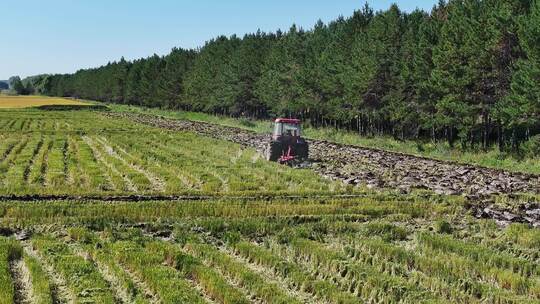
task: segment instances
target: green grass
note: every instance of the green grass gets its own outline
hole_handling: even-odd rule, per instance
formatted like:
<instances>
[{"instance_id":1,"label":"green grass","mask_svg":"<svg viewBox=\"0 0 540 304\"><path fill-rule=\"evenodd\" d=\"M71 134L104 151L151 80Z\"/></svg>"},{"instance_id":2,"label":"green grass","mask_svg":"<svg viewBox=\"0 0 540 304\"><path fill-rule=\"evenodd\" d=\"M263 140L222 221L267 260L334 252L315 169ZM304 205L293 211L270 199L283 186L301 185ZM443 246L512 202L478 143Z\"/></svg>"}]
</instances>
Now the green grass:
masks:
<instances>
[{"instance_id":1,"label":"green grass","mask_svg":"<svg viewBox=\"0 0 540 304\"><path fill-rule=\"evenodd\" d=\"M14 302L14 297L15 293L14 286L11 275L9 265L10 261L20 258L22 254L22 250L20 246L13 240L5 237L0 237L0 304L10 304Z\"/></svg>"},{"instance_id":2,"label":"green grass","mask_svg":"<svg viewBox=\"0 0 540 304\"><path fill-rule=\"evenodd\" d=\"M39 304L53 304L52 287L50 281L47 275L39 261L35 258L27 254L24 254L24 261L30 273L31 278L32 288L34 303Z\"/></svg>"},{"instance_id":3,"label":"green grass","mask_svg":"<svg viewBox=\"0 0 540 304\"><path fill-rule=\"evenodd\" d=\"M300 301L286 294L278 285L267 282L265 278L255 273L242 263L236 260L227 254L218 250L213 246L196 242L188 242L185 246L188 251L198 257L205 260L210 267L217 267L223 273L233 278L241 286L252 292L257 298L267 303L283 304L290 303L301 303Z\"/></svg>"},{"instance_id":4,"label":"green grass","mask_svg":"<svg viewBox=\"0 0 540 304\"><path fill-rule=\"evenodd\" d=\"M22 258L29 271L35 303L55 303L73 297L74 303L205 303L209 300L219 303L479 303L538 303L540 299L540 230L521 224L500 227L493 221L475 219L467 207L472 203L461 196L444 196L421 190L406 194L388 190L374 191L348 188L321 178L314 172L289 168L261 160L255 151L235 144L183 132L172 132L140 125L121 119L108 119L96 112L74 111L0 110L0 195L80 195L94 198L26 201L7 200L0 203L0 234L11 237L0 237L0 303L12 303L23 278L12 275L10 262ZM103 196L118 195L197 195L199 199L123 201L103 201ZM516 209L516 201L538 201L540 196L529 195L517 197L502 196L495 199L495 204ZM263 131L263 122L249 123L226 119L230 123ZM20 243L11 235L22 230L30 231L28 240ZM357 194L346 198L334 194Z\"/></svg>"},{"instance_id":5,"label":"green grass","mask_svg":"<svg viewBox=\"0 0 540 304\"><path fill-rule=\"evenodd\" d=\"M204 303L203 298L197 293L186 279L185 275L175 270L174 268L164 264L166 260L163 250L159 245L155 243L124 241L118 241L111 245L114 253L118 262L141 278L152 291L157 294L164 303Z\"/></svg>"},{"instance_id":6,"label":"green grass","mask_svg":"<svg viewBox=\"0 0 540 304\"><path fill-rule=\"evenodd\" d=\"M360 136L356 133L332 128L313 128L305 125L304 134L307 138L332 141L339 143L371 148L414 155L424 157L450 161L518 172L540 174L540 157L519 159L507 153L501 152L494 146L487 151L477 150L472 151L460 149L456 147L452 148L445 142L426 142L422 143L410 140L400 141L388 136L376 136L372 137ZM203 113L166 110L114 104L107 104L113 111L139 113L157 115L174 119L200 121L254 131L260 133L270 133L272 129L271 121L249 120L218 116Z\"/></svg>"},{"instance_id":7,"label":"green grass","mask_svg":"<svg viewBox=\"0 0 540 304\"><path fill-rule=\"evenodd\" d=\"M98 197L102 196L142 194L153 195L262 195L344 193L350 191L340 183L326 180L309 170L296 170L265 161L254 149L246 149L237 144L196 135L191 133L166 131L133 123L127 120L106 118L98 112L88 111L43 111L32 109L19 110L0 110L0 123L5 122L0 130L0 195L70 195Z\"/></svg>"},{"instance_id":8,"label":"green grass","mask_svg":"<svg viewBox=\"0 0 540 304\"><path fill-rule=\"evenodd\" d=\"M433 291L418 285L416 281L409 281L405 278L400 277L369 264L353 263L347 262L347 257L344 253L331 249L327 249L320 243L306 239L300 238L296 238L289 242L287 246L279 246L274 252L296 262L300 265L304 265L308 270L321 272L325 278L336 281L343 290L352 290L358 297L367 302L371 302L377 299L390 303L402 301L407 302L444 302L443 296L436 297L433 293Z\"/></svg>"},{"instance_id":9,"label":"green grass","mask_svg":"<svg viewBox=\"0 0 540 304\"><path fill-rule=\"evenodd\" d=\"M34 237L32 243L40 254L57 270L58 274L64 278L69 288L76 298L78 303L90 302L99 303L115 303L114 293L109 287L107 283L99 273L92 261L78 255L64 242L49 235Z\"/></svg>"},{"instance_id":10,"label":"green grass","mask_svg":"<svg viewBox=\"0 0 540 304\"><path fill-rule=\"evenodd\" d=\"M304 270L295 263L290 262L280 257L275 255L270 251L266 249L244 241L245 242L239 242L233 245L235 252L252 262L261 266L269 268L278 276L283 276L290 281L291 286L297 289L314 295L332 303L358 303L359 299L352 294L346 292L341 290L335 285L325 280L318 279L315 275Z\"/></svg>"},{"instance_id":11,"label":"green grass","mask_svg":"<svg viewBox=\"0 0 540 304\"><path fill-rule=\"evenodd\" d=\"M211 298L220 303L237 304L249 303L247 297L237 288L231 285L222 275L212 268L203 264L199 259L191 255L185 253L178 249L178 248L165 243L155 244L155 246L161 247L166 251L173 267L188 277L196 281L206 292Z\"/></svg>"},{"instance_id":12,"label":"green grass","mask_svg":"<svg viewBox=\"0 0 540 304\"><path fill-rule=\"evenodd\" d=\"M341 216L367 220L388 215L399 215L406 218L422 218L437 214L442 214L450 212L455 208L460 208L461 198L450 198L444 203L439 203L437 197L417 201L414 196L408 197L412 201L394 199L392 194L380 195L373 194L364 198L350 199L305 199L297 200L277 199L268 201L264 200L220 199L205 201L153 201L133 203L129 202L116 202L112 204L105 204L99 201L52 201L44 203L14 202L6 202L0 205L1 222L5 225L15 225L19 227L32 226L38 224L90 224L102 227L114 223L134 223L152 221L174 221L187 218L239 218L310 216L314 217L331 216Z\"/></svg>"},{"instance_id":13,"label":"green grass","mask_svg":"<svg viewBox=\"0 0 540 304\"><path fill-rule=\"evenodd\" d=\"M134 303L148 303L153 296L166 303L203 303L206 297L221 303L245 303L256 300L268 303L311 303L317 301L336 303L483 303L534 303L540 301L540 257L534 244L538 230L516 225L500 229L492 221L475 219L468 213L462 198L420 194L401 195L388 192L366 194L365 197L341 199L322 198L258 200L229 199L198 201L115 202L85 201L5 202L0 205L0 227L36 230L29 241L43 259L29 264L34 289L45 295L50 278L43 274L43 263L49 264L64 280L78 299L96 299L107 304L112 295L121 294ZM12 286L8 261L13 258L5 252L3 262L5 286ZM1 248L20 248L14 240L3 238L10 246ZM439 222L445 222L452 229L437 229ZM7 298L13 296L7 288Z\"/></svg>"}]
</instances>

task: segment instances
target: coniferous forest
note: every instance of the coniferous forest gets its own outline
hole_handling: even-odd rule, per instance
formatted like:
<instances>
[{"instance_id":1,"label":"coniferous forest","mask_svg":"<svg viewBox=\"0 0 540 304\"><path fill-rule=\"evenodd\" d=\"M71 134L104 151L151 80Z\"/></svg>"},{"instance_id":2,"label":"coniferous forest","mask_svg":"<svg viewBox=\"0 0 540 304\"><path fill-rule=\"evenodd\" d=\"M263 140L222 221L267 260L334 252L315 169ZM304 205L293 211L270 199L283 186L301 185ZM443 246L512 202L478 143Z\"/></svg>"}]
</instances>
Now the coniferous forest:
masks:
<instances>
[{"instance_id":1,"label":"coniferous forest","mask_svg":"<svg viewBox=\"0 0 540 304\"><path fill-rule=\"evenodd\" d=\"M196 50L175 48L166 56L153 56L131 62L123 59L98 68L83 70L67 75L48 75L32 79L39 92L47 95L72 97L126 104L187 110L242 117L267 118L278 116L292 116L304 119L314 126L327 126L356 131L362 135L390 135L400 139L444 140L465 148L486 148L497 144L502 150L511 150L540 133L540 1L526 0L452 0L447 2L442 1L429 12L420 11L402 12L396 4L385 11L375 11L366 5L348 17L325 24L320 21L308 30L292 26L288 31L269 33L259 31L240 37L217 37Z\"/></svg>"}]
</instances>

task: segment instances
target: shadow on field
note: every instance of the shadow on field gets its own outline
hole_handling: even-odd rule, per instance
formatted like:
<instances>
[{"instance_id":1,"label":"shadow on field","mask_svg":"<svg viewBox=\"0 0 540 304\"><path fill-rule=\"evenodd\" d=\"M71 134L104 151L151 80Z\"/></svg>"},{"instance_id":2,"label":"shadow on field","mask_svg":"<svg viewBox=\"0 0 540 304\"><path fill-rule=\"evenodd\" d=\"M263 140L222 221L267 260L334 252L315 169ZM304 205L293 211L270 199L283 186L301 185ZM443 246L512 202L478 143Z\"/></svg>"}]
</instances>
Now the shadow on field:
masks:
<instances>
[{"instance_id":1,"label":"shadow on field","mask_svg":"<svg viewBox=\"0 0 540 304\"><path fill-rule=\"evenodd\" d=\"M33 107L36 109L46 111L78 111L82 110L101 111L110 111L110 110L107 106L101 105L45 105L41 106Z\"/></svg>"}]
</instances>

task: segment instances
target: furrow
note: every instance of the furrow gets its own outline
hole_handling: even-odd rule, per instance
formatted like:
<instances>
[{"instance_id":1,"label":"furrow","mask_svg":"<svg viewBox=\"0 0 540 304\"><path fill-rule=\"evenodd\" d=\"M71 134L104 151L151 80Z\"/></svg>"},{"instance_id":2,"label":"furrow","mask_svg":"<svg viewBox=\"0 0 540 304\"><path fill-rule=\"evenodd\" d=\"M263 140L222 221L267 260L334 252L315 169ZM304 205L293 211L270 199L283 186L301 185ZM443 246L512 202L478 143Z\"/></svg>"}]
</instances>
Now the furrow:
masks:
<instances>
[{"instance_id":1,"label":"furrow","mask_svg":"<svg viewBox=\"0 0 540 304\"><path fill-rule=\"evenodd\" d=\"M121 263L117 263L125 272L133 282L138 290L142 291L144 294L146 299L149 303L154 304L162 303L157 293L155 293L141 277L135 272Z\"/></svg>"},{"instance_id":2,"label":"furrow","mask_svg":"<svg viewBox=\"0 0 540 304\"><path fill-rule=\"evenodd\" d=\"M15 293L14 304L28 304L35 303L33 293L32 281L31 280L30 273L27 267L22 258L18 258L18 259L10 261L10 268L14 282L15 289Z\"/></svg>"},{"instance_id":3,"label":"furrow","mask_svg":"<svg viewBox=\"0 0 540 304\"><path fill-rule=\"evenodd\" d=\"M46 148L43 153L42 158L41 166L38 178L36 181L41 184L41 185L46 186L46 172L47 174L49 163L48 165L49 155L51 150L53 146L53 139L50 139Z\"/></svg>"},{"instance_id":4,"label":"furrow","mask_svg":"<svg viewBox=\"0 0 540 304\"><path fill-rule=\"evenodd\" d=\"M6 160L11 153L15 148L19 142L18 141L14 141L10 143L9 142L8 146L0 158L0 163Z\"/></svg>"},{"instance_id":5,"label":"furrow","mask_svg":"<svg viewBox=\"0 0 540 304\"><path fill-rule=\"evenodd\" d=\"M124 288L119 280L112 272L106 264L97 259L88 252L87 252L78 246L74 248L75 253L84 259L93 263L99 273L108 284L114 293L116 303L131 303L131 297L128 292L126 288Z\"/></svg>"},{"instance_id":6,"label":"furrow","mask_svg":"<svg viewBox=\"0 0 540 304\"><path fill-rule=\"evenodd\" d=\"M36 159L39 153L43 146L44 142L44 138L42 137L41 136L40 140L34 150L30 160L26 166L24 170L23 176L23 180L24 184L28 184L29 180L30 172L35 163L36 163Z\"/></svg>"},{"instance_id":7,"label":"furrow","mask_svg":"<svg viewBox=\"0 0 540 304\"><path fill-rule=\"evenodd\" d=\"M138 165L133 162L128 161L118 153L115 150L108 142L107 139L101 136L96 139L104 148L110 155L120 161L133 170L141 174L147 178L151 182L153 190L159 192L164 192L166 187L165 181L155 175L147 170ZM133 160L136 158L130 154L126 151L117 145L114 146L120 151L120 153Z\"/></svg>"},{"instance_id":8,"label":"furrow","mask_svg":"<svg viewBox=\"0 0 540 304\"><path fill-rule=\"evenodd\" d=\"M117 183L113 182L113 175L121 178L126 187L126 190L132 192L137 192L137 189L130 180L109 162L105 158L96 145L96 144L91 138L87 136L83 136L84 141L91 149L95 158L106 167L107 167L112 174L108 174L109 180L115 189L122 189L123 186L118 187Z\"/></svg>"},{"instance_id":9,"label":"furrow","mask_svg":"<svg viewBox=\"0 0 540 304\"><path fill-rule=\"evenodd\" d=\"M33 249L31 244L26 242L22 242L25 253L39 261L51 282L53 286L52 295L54 304L76 304L76 298L72 291L69 288L64 277L57 273L53 267L53 266L48 263L39 252Z\"/></svg>"}]
</instances>

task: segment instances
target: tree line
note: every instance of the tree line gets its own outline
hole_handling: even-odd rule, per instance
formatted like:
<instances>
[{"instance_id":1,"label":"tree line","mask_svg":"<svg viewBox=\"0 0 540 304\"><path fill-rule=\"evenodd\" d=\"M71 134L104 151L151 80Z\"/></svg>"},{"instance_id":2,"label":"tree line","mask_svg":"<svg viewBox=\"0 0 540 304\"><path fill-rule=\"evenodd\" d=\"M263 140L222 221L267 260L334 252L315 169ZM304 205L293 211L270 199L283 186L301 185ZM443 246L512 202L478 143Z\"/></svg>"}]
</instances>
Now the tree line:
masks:
<instances>
[{"instance_id":1,"label":"tree line","mask_svg":"<svg viewBox=\"0 0 540 304\"><path fill-rule=\"evenodd\" d=\"M0 90L6 90L8 94L26 95L39 94L45 94L44 87L43 87L49 79L49 75L37 75L28 77L22 80L19 76L15 76L11 77L5 82L0 81Z\"/></svg>"},{"instance_id":2,"label":"tree line","mask_svg":"<svg viewBox=\"0 0 540 304\"><path fill-rule=\"evenodd\" d=\"M154 56L132 61L120 60L98 68L82 70L70 75L46 75L34 80L41 94L82 98L117 103L205 112L224 115L263 118L279 116L300 117L315 126L328 126L355 131L363 135L391 135L397 138L446 140L452 145L459 143L464 147L487 147L497 143L501 149L516 148L519 144L540 133L540 0L452 0L439 2L430 12L418 10L408 13L401 11L396 4L384 11L375 11L367 5L347 18L341 17L327 24L320 21L309 31L293 25L288 31L269 33L259 31L243 36L217 37L196 50L175 48L166 56Z\"/></svg>"}]
</instances>

